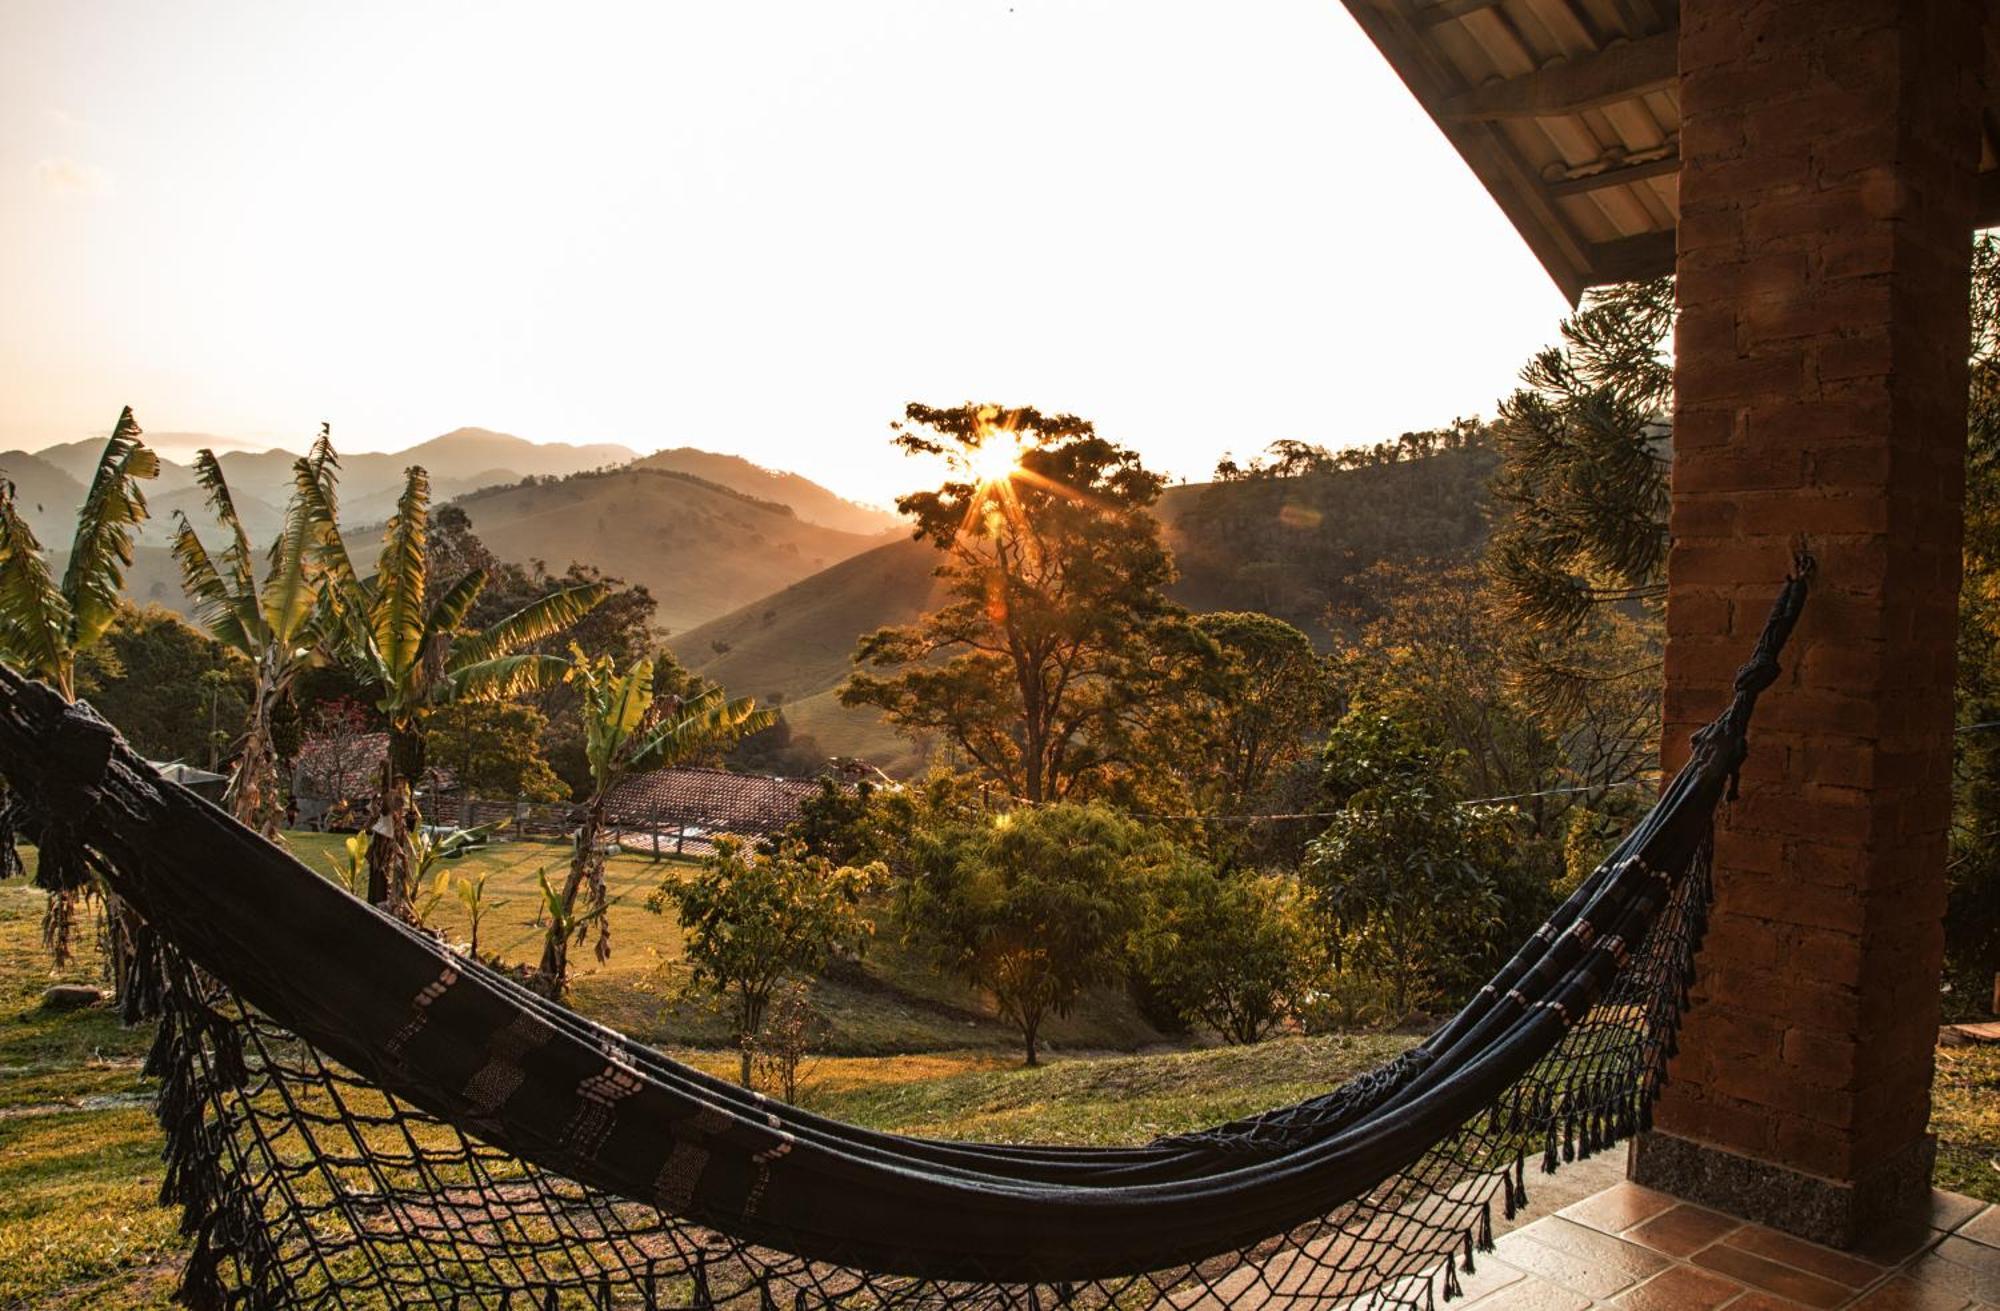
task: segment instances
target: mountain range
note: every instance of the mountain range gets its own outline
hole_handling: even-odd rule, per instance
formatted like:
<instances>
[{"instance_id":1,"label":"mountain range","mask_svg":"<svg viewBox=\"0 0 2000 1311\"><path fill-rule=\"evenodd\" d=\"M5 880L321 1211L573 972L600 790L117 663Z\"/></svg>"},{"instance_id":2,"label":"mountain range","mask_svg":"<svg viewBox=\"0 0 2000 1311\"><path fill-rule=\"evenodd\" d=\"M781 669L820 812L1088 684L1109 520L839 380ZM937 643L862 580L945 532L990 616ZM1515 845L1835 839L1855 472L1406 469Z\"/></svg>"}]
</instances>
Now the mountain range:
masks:
<instances>
[{"instance_id":1,"label":"mountain range","mask_svg":"<svg viewBox=\"0 0 2000 1311\"><path fill-rule=\"evenodd\" d=\"M665 642L682 662L735 693L781 706L795 736L811 736L827 754L861 756L895 772L918 768L927 753L865 711L843 708L836 699L859 638L879 627L912 622L937 601L937 553L890 513L848 501L797 474L764 469L741 457L685 447L640 456L624 446L546 444L467 427L393 454L359 453L342 459L341 503L351 547L366 561L412 463L430 471L435 499L461 505L479 537L502 558L559 572L577 561L650 589ZM1465 554L1485 540L1484 489L1494 456L1469 446L1410 460L1169 488L1155 509L1181 575L1170 593L1190 610L1257 609L1294 622L1324 645L1385 587L1376 566ZM68 443L34 453L0 452L0 466L45 544L61 551L98 454L95 443ZM127 578L135 600L187 609L165 538L177 508L203 531L213 526L189 466L164 459L161 477L147 489L153 513ZM248 531L266 539L276 530L296 457L290 452L233 450L219 456ZM187 450L200 434L169 434L170 449Z\"/></svg>"},{"instance_id":2,"label":"mountain range","mask_svg":"<svg viewBox=\"0 0 2000 1311\"><path fill-rule=\"evenodd\" d=\"M460 501L473 516L475 531L506 560L541 560L558 573L574 559L650 588L659 602L658 623L671 632L700 623L873 545L900 521L889 512L851 502L795 473L767 470L739 456L683 447L643 456L623 445L543 443L479 428L461 428L395 453L361 452L341 455L341 515L359 555L393 512L408 466L421 465L429 474L434 502ZM58 566L101 449L99 441L77 441L29 451L0 451L0 473L16 484L18 501L43 544L56 552ZM127 591L137 600L187 610L166 544L178 511L214 546L221 538L191 467L187 464L162 455L160 476L145 486L152 518L140 530ZM147 434L156 449L188 453L206 446L216 450L240 518L254 540L269 540L279 529L298 453L281 449L246 451L196 433Z\"/></svg>"}]
</instances>

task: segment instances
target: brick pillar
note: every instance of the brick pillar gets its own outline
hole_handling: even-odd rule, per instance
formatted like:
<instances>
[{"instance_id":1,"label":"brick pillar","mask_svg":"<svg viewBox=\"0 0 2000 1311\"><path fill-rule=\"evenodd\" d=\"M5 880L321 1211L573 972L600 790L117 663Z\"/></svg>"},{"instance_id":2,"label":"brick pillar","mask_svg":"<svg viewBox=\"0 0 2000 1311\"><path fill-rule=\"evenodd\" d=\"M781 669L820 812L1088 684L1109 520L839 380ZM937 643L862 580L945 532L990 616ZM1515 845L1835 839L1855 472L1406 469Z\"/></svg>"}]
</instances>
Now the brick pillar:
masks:
<instances>
[{"instance_id":1,"label":"brick pillar","mask_svg":"<svg viewBox=\"0 0 2000 1311\"><path fill-rule=\"evenodd\" d=\"M1641 1181L1824 1242L1848 1245L1925 1202L1933 1150L1926 1128L1937 1021L1966 415L1968 270L1981 83L1983 8L1972 0L1681 0L1679 301L1664 745L1670 769L1685 760L1687 735L1726 703L1731 675L1757 633L1798 533L1807 536L1821 569L1779 684L1758 708L1740 801L1725 808L1717 854L1717 902L1692 1010L1654 1132L1635 1145L1632 1174Z\"/></svg>"}]
</instances>

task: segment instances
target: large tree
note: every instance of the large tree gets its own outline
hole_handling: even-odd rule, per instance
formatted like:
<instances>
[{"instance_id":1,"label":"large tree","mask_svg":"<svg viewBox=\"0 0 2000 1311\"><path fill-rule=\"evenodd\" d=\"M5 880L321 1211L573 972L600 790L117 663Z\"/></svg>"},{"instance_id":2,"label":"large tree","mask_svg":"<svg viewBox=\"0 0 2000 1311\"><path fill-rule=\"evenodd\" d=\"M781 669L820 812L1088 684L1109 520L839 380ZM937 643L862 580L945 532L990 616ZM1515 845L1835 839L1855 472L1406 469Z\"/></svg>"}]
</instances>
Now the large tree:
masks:
<instances>
[{"instance_id":1,"label":"large tree","mask_svg":"<svg viewBox=\"0 0 2000 1311\"><path fill-rule=\"evenodd\" d=\"M300 671L309 664L320 637L314 625L326 616L319 603L319 532L307 499L294 490L279 535L269 548L262 581L257 576L254 548L240 520L222 468L212 452L204 448L193 465L216 518L228 536L219 557L208 550L184 513L178 513L173 552L198 618L216 640L245 656L255 669L255 682L237 764L225 794L225 805L239 821L275 839L284 811L279 785L274 727L276 716ZM337 467L328 426L323 425L310 453L297 466L298 478L328 485Z\"/></svg>"},{"instance_id":2,"label":"large tree","mask_svg":"<svg viewBox=\"0 0 2000 1311\"><path fill-rule=\"evenodd\" d=\"M912 403L894 441L908 453L942 460L948 472L942 487L899 498L898 508L915 520L917 536L938 548L945 603L913 625L879 630L860 643L857 671L839 693L843 705L874 705L896 726L916 736L936 735L1011 795L1036 804L1087 792L1142 762L1140 721L1175 689L1172 664L1159 654L1191 639L1184 615L1163 595L1174 569L1150 510L1164 485L1131 451L1099 436L1089 422L1072 416L975 404L941 409Z\"/></svg>"},{"instance_id":3,"label":"large tree","mask_svg":"<svg viewBox=\"0 0 2000 1311\"><path fill-rule=\"evenodd\" d=\"M319 535L329 646L374 699L388 726L388 750L374 815L370 817L369 899L404 915L409 913L411 787L426 767L426 722L434 709L456 701L513 699L561 678L569 664L562 657L523 649L572 625L603 598L603 585L588 584L551 593L480 630L469 627L467 617L487 582L485 572L475 568L441 590L432 586L428 557L429 485L424 469L412 467L386 532L374 575L357 574L338 527L329 479L315 476L302 462L296 481Z\"/></svg>"}]
</instances>

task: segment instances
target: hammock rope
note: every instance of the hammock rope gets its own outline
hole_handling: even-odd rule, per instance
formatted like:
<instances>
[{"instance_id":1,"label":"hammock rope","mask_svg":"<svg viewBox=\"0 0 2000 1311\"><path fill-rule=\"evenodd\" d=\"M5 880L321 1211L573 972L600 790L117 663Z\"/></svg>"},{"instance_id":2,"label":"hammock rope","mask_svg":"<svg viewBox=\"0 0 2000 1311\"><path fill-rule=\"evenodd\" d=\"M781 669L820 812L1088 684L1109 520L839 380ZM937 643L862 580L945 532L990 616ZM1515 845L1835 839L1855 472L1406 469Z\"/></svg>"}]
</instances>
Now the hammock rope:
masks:
<instances>
[{"instance_id":1,"label":"hammock rope","mask_svg":"<svg viewBox=\"0 0 2000 1311\"><path fill-rule=\"evenodd\" d=\"M0 762L21 832L74 834L97 877L143 917L157 946L162 1018L152 1058L169 1161L163 1188L194 1242L181 1293L191 1307L888 1307L1079 1307L1424 1306L1454 1294L1492 1235L1494 1204L1510 1218L1526 1200L1525 1160L1553 1169L1644 1129L1670 1056L1704 923L1715 807L1733 792L1751 714L1804 603L1811 560L1801 556L1722 715L1695 737L1692 757L1646 817L1454 1019L1385 1066L1296 1105L1140 1146L1084 1148L930 1141L845 1125L717 1080L556 1005L365 904L144 764L94 712L0 667Z\"/></svg>"}]
</instances>

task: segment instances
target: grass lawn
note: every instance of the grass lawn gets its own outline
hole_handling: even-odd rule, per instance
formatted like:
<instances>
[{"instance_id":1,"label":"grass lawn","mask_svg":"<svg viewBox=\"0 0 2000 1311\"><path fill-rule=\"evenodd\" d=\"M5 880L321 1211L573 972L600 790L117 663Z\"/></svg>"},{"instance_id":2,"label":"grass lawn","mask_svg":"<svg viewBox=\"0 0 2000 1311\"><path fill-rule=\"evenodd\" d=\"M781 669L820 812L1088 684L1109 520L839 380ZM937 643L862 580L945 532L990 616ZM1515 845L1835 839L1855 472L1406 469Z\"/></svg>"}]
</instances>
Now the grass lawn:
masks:
<instances>
[{"instance_id":1,"label":"grass lawn","mask_svg":"<svg viewBox=\"0 0 2000 1311\"><path fill-rule=\"evenodd\" d=\"M941 1137L1081 1143L1139 1142L1297 1100L1382 1061L1411 1040L1403 1035L1353 1035L1271 1041L1252 1048L1164 1050L1119 995L1092 998L1061 1030L1054 1058L1037 1070L1020 1068L1012 1034L972 995L885 939L852 977L823 986L821 1000L834 1023L834 1040L805 1073L805 1101L827 1114L881 1128ZM151 1032L124 1029L102 1009L54 1014L39 1007L41 991L58 978L92 982L94 952L60 974L51 970L39 942L43 895L17 880L0 884L0 1311L167 1307L183 1250L175 1211L156 1206L162 1144L139 1069ZM601 968L584 951L575 999L579 1009L631 1030L689 1062L727 1076L736 1066L719 1007L677 997L678 926L643 909L645 894L676 867L624 856L611 864L615 955ZM2000 1202L2000 1047L1940 1049L1933 1126L1940 1139L1938 1184ZM489 872L488 896L505 902L483 927L482 944L513 960L531 959L540 947L531 917L536 871L564 858L556 844L501 844L454 865L455 873ZM300 834L294 849L321 868L339 840ZM464 911L450 899L435 917L448 936L463 937Z\"/></svg>"}]
</instances>

